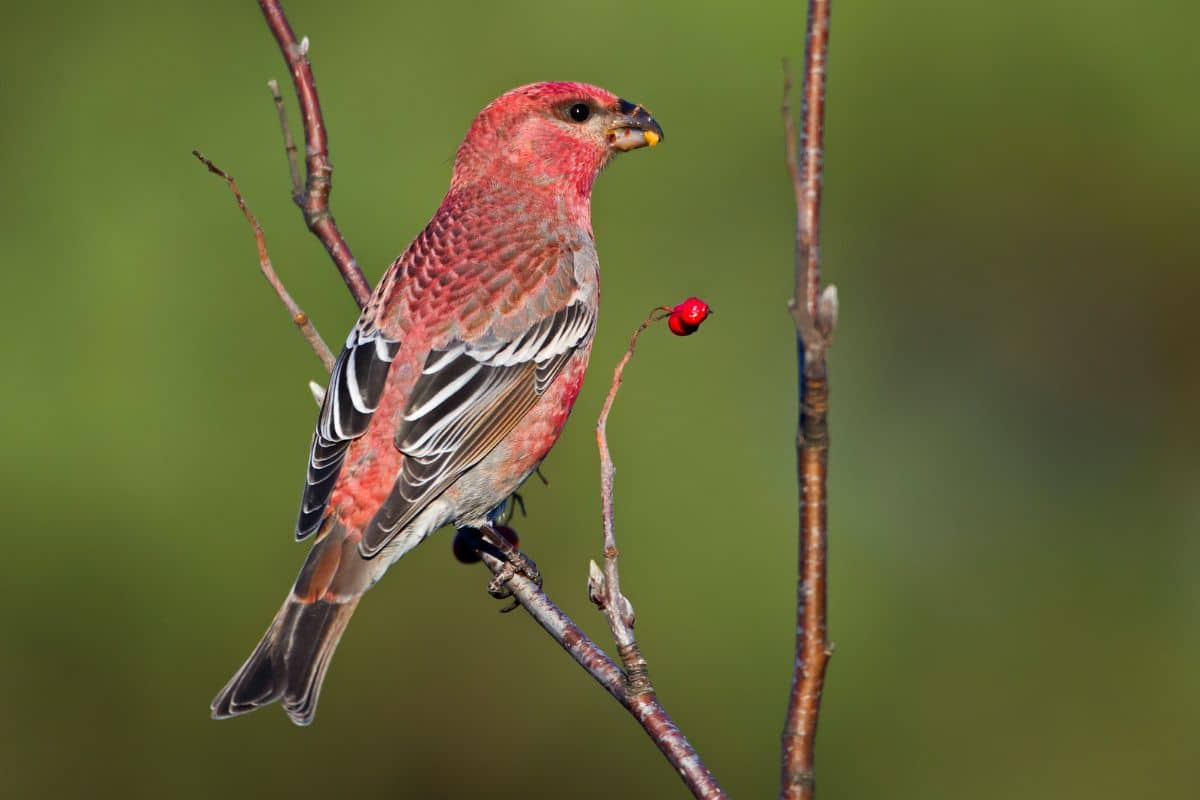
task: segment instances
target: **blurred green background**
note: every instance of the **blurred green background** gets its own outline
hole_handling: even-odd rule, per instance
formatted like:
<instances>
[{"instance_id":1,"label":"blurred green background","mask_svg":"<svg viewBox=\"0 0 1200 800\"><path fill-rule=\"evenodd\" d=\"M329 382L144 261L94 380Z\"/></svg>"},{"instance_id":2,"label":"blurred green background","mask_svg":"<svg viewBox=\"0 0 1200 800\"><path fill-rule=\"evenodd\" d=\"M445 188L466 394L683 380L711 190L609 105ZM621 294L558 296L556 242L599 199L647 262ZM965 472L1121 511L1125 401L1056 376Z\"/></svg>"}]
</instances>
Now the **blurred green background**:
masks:
<instances>
[{"instance_id":1,"label":"blurred green background","mask_svg":"<svg viewBox=\"0 0 1200 800\"><path fill-rule=\"evenodd\" d=\"M1191 793L1200 749L1197 410L1198 205L1196 3L1025 3L835 3L829 89L824 262L842 297L841 328L832 356L831 637L836 642L817 745L822 798L1176 797ZM329 674L316 726L295 730L276 708L222 725L208 720L207 703L260 636L303 559L290 534L315 410L304 384L321 370L258 273L251 235L224 186L188 155L197 146L236 176L263 222L277 268L327 339L337 345L357 311L288 197L287 173L265 80L289 77L253 2L84 4L7 7L0 52L4 356L2 579L8 594L0 642L0 794L9 797L683 797L686 792L638 727L521 613L500 617L481 569L455 564L444 532L402 562L361 607ZM538 79L595 81L651 108L667 132L665 147L624 157L599 180L594 207L606 301L589 379L569 429L545 466L552 486L530 485L522 541L547 574L547 590L601 643L610 641L584 590L588 560L599 555L597 460L591 430L613 366L648 307L700 294L718 315L690 340L650 331L632 365L611 423L624 582L661 697L727 789L740 798L772 796L791 657L795 588L794 357L788 314L793 217L778 115L781 55L802 58L803 3L660 2L612 7L562 1L500 5L287 2L297 33L309 36L336 167L333 211L372 280L426 222L445 189L455 148L474 113L502 90Z\"/></svg>"}]
</instances>

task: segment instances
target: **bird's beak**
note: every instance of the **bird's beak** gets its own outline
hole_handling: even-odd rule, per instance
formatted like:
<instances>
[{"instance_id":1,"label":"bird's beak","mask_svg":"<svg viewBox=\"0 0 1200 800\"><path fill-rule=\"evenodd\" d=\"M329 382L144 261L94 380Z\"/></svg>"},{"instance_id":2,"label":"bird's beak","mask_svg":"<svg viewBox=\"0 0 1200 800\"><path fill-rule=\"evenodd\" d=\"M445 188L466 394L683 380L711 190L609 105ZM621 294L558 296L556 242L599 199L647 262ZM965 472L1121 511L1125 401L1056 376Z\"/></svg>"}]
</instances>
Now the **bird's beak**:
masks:
<instances>
[{"instance_id":1,"label":"bird's beak","mask_svg":"<svg viewBox=\"0 0 1200 800\"><path fill-rule=\"evenodd\" d=\"M626 151L648 146L653 147L663 140L663 132L658 122L642 106L623 100L619 100L619 112L612 125L607 131L608 142L613 149L620 151Z\"/></svg>"}]
</instances>

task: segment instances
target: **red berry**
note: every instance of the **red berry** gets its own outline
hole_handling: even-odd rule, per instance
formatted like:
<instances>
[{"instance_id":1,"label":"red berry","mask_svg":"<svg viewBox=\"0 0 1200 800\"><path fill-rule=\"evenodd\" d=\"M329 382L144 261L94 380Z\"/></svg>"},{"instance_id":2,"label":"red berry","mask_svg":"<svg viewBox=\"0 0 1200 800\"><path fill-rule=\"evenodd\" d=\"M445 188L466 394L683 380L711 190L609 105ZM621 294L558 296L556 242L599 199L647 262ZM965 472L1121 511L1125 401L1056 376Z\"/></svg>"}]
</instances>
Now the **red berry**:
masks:
<instances>
[{"instance_id":1,"label":"red berry","mask_svg":"<svg viewBox=\"0 0 1200 800\"><path fill-rule=\"evenodd\" d=\"M688 325L679 313L673 311L668 318L668 327L676 336L686 336L692 334L697 330L697 326Z\"/></svg>"},{"instance_id":2,"label":"red berry","mask_svg":"<svg viewBox=\"0 0 1200 800\"><path fill-rule=\"evenodd\" d=\"M710 307L703 301L695 297L691 297L672 308L668 320L668 326L673 333L678 336L687 336L695 332L711 313Z\"/></svg>"},{"instance_id":3,"label":"red berry","mask_svg":"<svg viewBox=\"0 0 1200 800\"><path fill-rule=\"evenodd\" d=\"M674 307L673 314L678 314L686 325L695 328L705 321L710 313L710 307L697 297L691 297Z\"/></svg>"}]
</instances>

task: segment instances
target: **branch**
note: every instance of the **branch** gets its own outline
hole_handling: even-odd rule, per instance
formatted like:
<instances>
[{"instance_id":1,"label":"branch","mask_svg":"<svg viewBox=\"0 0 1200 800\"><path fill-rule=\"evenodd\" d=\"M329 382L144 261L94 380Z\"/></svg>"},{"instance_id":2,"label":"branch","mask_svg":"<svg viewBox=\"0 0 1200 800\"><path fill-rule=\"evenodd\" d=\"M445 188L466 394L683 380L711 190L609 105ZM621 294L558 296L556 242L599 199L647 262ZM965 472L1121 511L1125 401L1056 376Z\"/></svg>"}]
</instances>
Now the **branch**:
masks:
<instances>
[{"instance_id":1,"label":"branch","mask_svg":"<svg viewBox=\"0 0 1200 800\"><path fill-rule=\"evenodd\" d=\"M239 207L252 227L258 251L261 271L268 281L287 310L293 322L298 328L324 366L327 372L332 370L334 363L334 356L315 328L309 317L298 305L291 296L276 273L270 260L262 227L256 216L250 211L233 177L218 167L210 160L198 151L193 151L193 155L213 173L224 179L233 193Z\"/></svg>"},{"instance_id":2,"label":"branch","mask_svg":"<svg viewBox=\"0 0 1200 800\"><path fill-rule=\"evenodd\" d=\"M532 581L523 575L518 574L509 578L507 585L513 596L538 624L599 684L636 719L697 798L723 798L727 797L652 693L631 693L625 672L600 648ZM489 553L481 551L484 563L497 576L507 564Z\"/></svg>"},{"instance_id":3,"label":"branch","mask_svg":"<svg viewBox=\"0 0 1200 800\"><path fill-rule=\"evenodd\" d=\"M276 80L272 79L266 82L274 102L285 147L285 155L288 163L293 201L302 208L304 188L298 165L298 151L290 130L285 105Z\"/></svg>"},{"instance_id":4,"label":"branch","mask_svg":"<svg viewBox=\"0 0 1200 800\"><path fill-rule=\"evenodd\" d=\"M624 675L619 666L579 629L575 624L545 593L534 581L518 573L508 578L507 587L517 601L543 629L607 691L625 706ZM500 574L507 563L486 550L480 550L479 554L488 568L495 574Z\"/></svg>"},{"instance_id":5,"label":"branch","mask_svg":"<svg viewBox=\"0 0 1200 800\"><path fill-rule=\"evenodd\" d=\"M274 35L291 72L304 123L306 150L306 179L303 190L294 194L294 200L301 209L307 226L324 245L360 308L365 307L371 293L370 287L336 224L329 207L333 168L328 156L328 143L320 103L310 62L307 57L309 46L308 39L298 42L278 0L260 0L259 4L269 27ZM293 170L293 187L298 186L297 173ZM285 141L291 137L284 123Z\"/></svg>"},{"instance_id":6,"label":"branch","mask_svg":"<svg viewBox=\"0 0 1200 800\"><path fill-rule=\"evenodd\" d=\"M614 518L614 484L615 468L607 441L606 431L607 421L623 378L623 372L633 355L638 337L652 323L665 317L670 309L660 308L651 312L643 323L633 332L628 349L615 368L611 386L597 422L596 436L600 459L603 540L605 565L602 572L593 562L592 575L589 581L589 595L607 618L633 690L639 691L643 688L652 691L645 660L641 655L633 632L634 614L631 604L621 592L618 563L619 552L615 541Z\"/></svg>"},{"instance_id":7,"label":"branch","mask_svg":"<svg viewBox=\"0 0 1200 800\"><path fill-rule=\"evenodd\" d=\"M591 561L588 585L590 598L607 619L624 668L623 705L633 713L697 798L723 798L727 796L696 752L659 702L649 677L647 663L638 646L633 629L635 616L632 605L621 591L618 560L619 554L615 539L613 490L615 470L606 436L607 421L621 384L625 367L633 356L638 336L651 324L678 312L665 307L654 310L633 333L627 350L615 369L611 386L597 423L596 436L601 462L602 515L605 564L603 570Z\"/></svg>"},{"instance_id":8,"label":"branch","mask_svg":"<svg viewBox=\"0 0 1200 800\"><path fill-rule=\"evenodd\" d=\"M786 138L785 157L792 179L797 209L795 252L795 291L788 304L796 325L800 412L796 441L800 497L796 643L792 682L782 741L780 797L789 800L811 799L815 793L814 749L825 671L832 649L826 634L826 491L829 439L827 419L828 395L826 355L837 320L837 293L832 285L820 291L819 229L826 63L829 29L830 0L809 0L802 111L801 158L797 161L795 126L790 105L791 75L786 63L782 113Z\"/></svg>"}]
</instances>

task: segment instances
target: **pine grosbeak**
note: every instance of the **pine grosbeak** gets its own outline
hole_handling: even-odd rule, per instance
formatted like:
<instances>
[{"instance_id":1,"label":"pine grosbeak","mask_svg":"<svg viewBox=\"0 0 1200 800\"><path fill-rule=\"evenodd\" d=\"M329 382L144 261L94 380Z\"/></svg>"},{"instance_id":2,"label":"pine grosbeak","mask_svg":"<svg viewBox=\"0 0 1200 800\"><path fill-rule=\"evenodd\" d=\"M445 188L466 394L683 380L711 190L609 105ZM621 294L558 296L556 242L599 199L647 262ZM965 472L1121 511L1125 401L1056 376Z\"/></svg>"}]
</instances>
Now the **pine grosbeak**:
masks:
<instances>
[{"instance_id":1,"label":"pine grosbeak","mask_svg":"<svg viewBox=\"0 0 1200 800\"><path fill-rule=\"evenodd\" d=\"M295 724L310 724L329 662L359 600L393 563L443 525L480 527L538 466L558 437L581 387L598 311L598 262L589 215L593 180L616 153L658 143L663 130L644 109L593 85L555 82L528 85L503 94L478 114L459 149L448 192L430 223L387 270L348 337L332 373L312 441L296 536L314 542L291 592L256 649L211 704L214 718L234 717L278 700Z\"/></svg>"}]
</instances>

